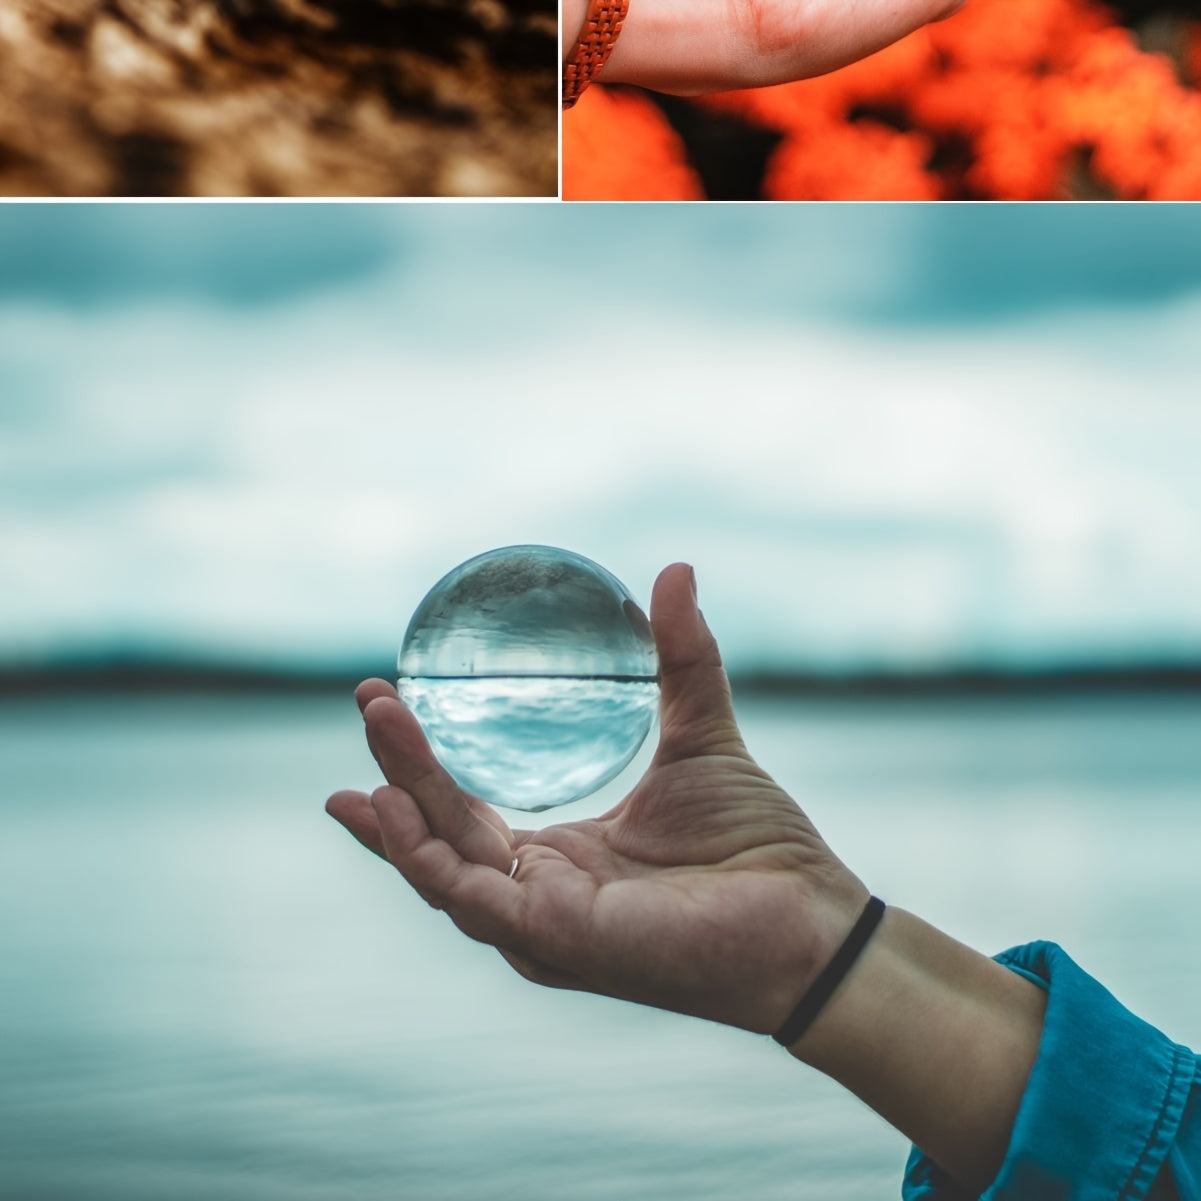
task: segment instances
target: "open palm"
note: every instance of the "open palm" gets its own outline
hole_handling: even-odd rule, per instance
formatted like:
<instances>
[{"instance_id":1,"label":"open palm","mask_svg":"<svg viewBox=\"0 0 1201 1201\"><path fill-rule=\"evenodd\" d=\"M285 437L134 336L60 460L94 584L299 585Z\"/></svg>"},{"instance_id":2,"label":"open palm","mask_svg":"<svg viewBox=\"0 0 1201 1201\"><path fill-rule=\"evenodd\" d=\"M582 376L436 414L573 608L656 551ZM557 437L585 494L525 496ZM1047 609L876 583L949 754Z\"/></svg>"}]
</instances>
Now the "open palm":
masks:
<instances>
[{"instance_id":1,"label":"open palm","mask_svg":"<svg viewBox=\"0 0 1201 1201\"><path fill-rule=\"evenodd\" d=\"M661 663L661 736L652 765L633 790L605 816L531 831L511 830L493 809L459 789L434 757L416 721L384 680L367 681L358 690L368 741L388 783L372 794L344 791L331 796L327 809L363 843L391 862L429 903L445 910L464 933L494 946L525 977L550 986L585 989L767 1032L777 1029L849 927L868 893L835 857L799 808L749 757L735 723L717 648L696 606L690 569L676 564L659 575L650 610Z\"/></svg>"}]
</instances>

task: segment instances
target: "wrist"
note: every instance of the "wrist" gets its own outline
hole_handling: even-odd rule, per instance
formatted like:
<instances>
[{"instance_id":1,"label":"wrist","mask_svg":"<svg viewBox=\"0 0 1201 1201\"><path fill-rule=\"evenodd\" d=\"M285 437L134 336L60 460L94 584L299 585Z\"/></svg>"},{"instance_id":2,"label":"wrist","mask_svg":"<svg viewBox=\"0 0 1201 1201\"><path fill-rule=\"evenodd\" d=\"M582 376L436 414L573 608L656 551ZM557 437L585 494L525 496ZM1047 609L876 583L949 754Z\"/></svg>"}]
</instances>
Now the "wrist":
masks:
<instances>
[{"instance_id":1,"label":"wrist","mask_svg":"<svg viewBox=\"0 0 1201 1201\"><path fill-rule=\"evenodd\" d=\"M784 951L760 992L754 1021L747 1028L773 1035L780 1030L837 952L862 912L870 894L864 884L837 860L825 869L807 872L798 879L792 909L796 917L780 922L778 943Z\"/></svg>"},{"instance_id":2,"label":"wrist","mask_svg":"<svg viewBox=\"0 0 1201 1201\"><path fill-rule=\"evenodd\" d=\"M561 0L561 23L560 27L561 49L561 61L565 63L583 27L587 11L587 0Z\"/></svg>"},{"instance_id":3,"label":"wrist","mask_svg":"<svg viewBox=\"0 0 1201 1201\"><path fill-rule=\"evenodd\" d=\"M730 24L725 6L698 5L695 0L631 0L621 39L613 51L605 70L606 83L627 83L670 94L688 96L750 85L757 77L757 62L735 25Z\"/></svg>"},{"instance_id":4,"label":"wrist","mask_svg":"<svg viewBox=\"0 0 1201 1201\"><path fill-rule=\"evenodd\" d=\"M606 81L610 83L629 83L668 93L685 94L697 90L690 85L699 52L712 53L709 48L690 45L694 30L698 24L695 8L680 0L631 0L620 41L614 48L606 68Z\"/></svg>"},{"instance_id":5,"label":"wrist","mask_svg":"<svg viewBox=\"0 0 1201 1201\"><path fill-rule=\"evenodd\" d=\"M930 1154L966 1187L979 1190L986 1186L1001 1164L1041 1035L1045 993L1035 985L902 910L889 908L869 944L808 1030L789 1050L794 1056L839 1081Z\"/></svg>"}]
</instances>

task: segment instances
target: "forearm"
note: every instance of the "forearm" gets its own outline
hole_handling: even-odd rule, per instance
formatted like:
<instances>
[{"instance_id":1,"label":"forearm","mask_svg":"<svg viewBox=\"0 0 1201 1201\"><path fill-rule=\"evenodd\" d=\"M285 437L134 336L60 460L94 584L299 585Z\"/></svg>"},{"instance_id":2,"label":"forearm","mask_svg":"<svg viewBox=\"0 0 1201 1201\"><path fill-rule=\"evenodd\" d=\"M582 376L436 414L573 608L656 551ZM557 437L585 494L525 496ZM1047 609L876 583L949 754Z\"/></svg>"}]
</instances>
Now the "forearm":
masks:
<instances>
[{"instance_id":1,"label":"forearm","mask_svg":"<svg viewBox=\"0 0 1201 1201\"><path fill-rule=\"evenodd\" d=\"M890 908L862 955L816 1020L791 1050L796 1057L836 1079L929 1154L965 1186L980 1191L992 1180L1004 1157L1024 1088L1037 1054L1045 1007L1045 993L1037 985L965 946L903 910Z\"/></svg>"}]
</instances>

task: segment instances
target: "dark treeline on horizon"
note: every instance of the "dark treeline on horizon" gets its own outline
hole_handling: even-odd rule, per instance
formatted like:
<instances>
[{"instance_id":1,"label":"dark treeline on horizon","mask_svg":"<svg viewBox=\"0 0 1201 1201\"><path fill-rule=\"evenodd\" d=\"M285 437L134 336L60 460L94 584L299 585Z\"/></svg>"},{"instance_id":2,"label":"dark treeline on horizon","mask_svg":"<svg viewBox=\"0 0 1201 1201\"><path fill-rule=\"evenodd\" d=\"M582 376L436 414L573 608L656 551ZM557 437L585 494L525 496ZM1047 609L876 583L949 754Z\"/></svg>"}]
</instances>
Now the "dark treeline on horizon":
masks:
<instances>
[{"instance_id":1,"label":"dark treeline on horizon","mask_svg":"<svg viewBox=\"0 0 1201 1201\"><path fill-rule=\"evenodd\" d=\"M730 670L731 688L738 696L833 697L1057 695L1114 692L1201 692L1201 661L1167 663L1079 664L1002 669L992 666L965 665L917 672L860 671L834 674L797 670ZM387 664L289 671L284 668L181 660L113 659L0 666L0 697L102 693L318 694L347 692L368 676L394 677Z\"/></svg>"}]
</instances>

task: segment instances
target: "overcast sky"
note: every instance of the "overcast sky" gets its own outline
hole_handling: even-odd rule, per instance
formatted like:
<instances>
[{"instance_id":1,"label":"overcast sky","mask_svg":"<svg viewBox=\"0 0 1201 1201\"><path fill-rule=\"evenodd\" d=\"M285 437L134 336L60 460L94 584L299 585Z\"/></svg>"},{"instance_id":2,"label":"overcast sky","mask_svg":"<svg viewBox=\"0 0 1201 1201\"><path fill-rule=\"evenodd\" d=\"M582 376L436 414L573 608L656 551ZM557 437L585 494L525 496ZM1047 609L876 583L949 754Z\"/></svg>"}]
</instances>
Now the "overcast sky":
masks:
<instances>
[{"instance_id":1,"label":"overcast sky","mask_svg":"<svg viewBox=\"0 0 1201 1201\"><path fill-rule=\"evenodd\" d=\"M678 557L696 563L704 607L734 665L866 667L1201 655L1201 413L1197 348L1201 326L1201 210L1056 206L36 206L0 206L0 661L117 647L240 657L305 667L352 659L389 665L412 608L440 574L473 553L510 542L552 542L596 557L645 599L657 568Z\"/></svg>"}]
</instances>

